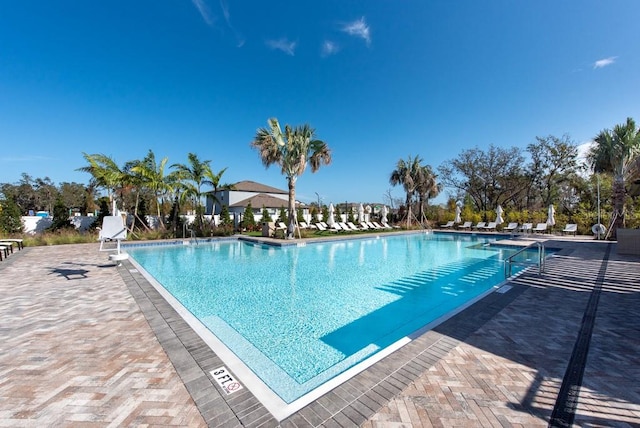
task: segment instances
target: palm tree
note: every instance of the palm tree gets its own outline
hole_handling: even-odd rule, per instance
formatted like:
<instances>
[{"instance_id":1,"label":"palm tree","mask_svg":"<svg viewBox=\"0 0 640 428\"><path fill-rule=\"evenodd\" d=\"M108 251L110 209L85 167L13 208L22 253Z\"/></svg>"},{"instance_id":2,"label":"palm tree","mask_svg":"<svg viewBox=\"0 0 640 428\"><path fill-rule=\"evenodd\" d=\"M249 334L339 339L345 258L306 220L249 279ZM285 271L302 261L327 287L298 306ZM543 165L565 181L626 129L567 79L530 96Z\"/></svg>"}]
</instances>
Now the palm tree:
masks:
<instances>
[{"instance_id":1,"label":"palm tree","mask_svg":"<svg viewBox=\"0 0 640 428\"><path fill-rule=\"evenodd\" d=\"M287 124L283 135L278 120L272 117L268 121L269 128L258 128L254 141L250 145L259 152L263 165L267 168L273 164L278 164L281 168L282 174L286 177L288 185L288 217L287 238L291 240L294 236L295 212L295 189L297 178L304 173L308 162L310 164L312 173L316 172L322 164L329 165L331 161L331 151L325 142L315 139L315 130L306 124L292 128Z\"/></svg>"},{"instance_id":2,"label":"palm tree","mask_svg":"<svg viewBox=\"0 0 640 428\"><path fill-rule=\"evenodd\" d=\"M233 186L229 184L220 184L223 175L226 171L227 167L224 168L217 173L214 173L212 169L207 165L204 172L204 177L203 184L207 185L212 186L211 194L213 201L212 215L216 214L215 213L215 204L220 202L217 195L219 191L227 189L232 189Z\"/></svg>"},{"instance_id":3,"label":"palm tree","mask_svg":"<svg viewBox=\"0 0 640 428\"><path fill-rule=\"evenodd\" d=\"M410 227L412 215L411 209L413 197L418 182L422 159L418 156L415 157L409 156L407 160L400 159L397 164L395 170L391 173L390 180L390 184L394 186L399 184L402 185L406 193L407 221L407 227Z\"/></svg>"},{"instance_id":4,"label":"palm tree","mask_svg":"<svg viewBox=\"0 0 640 428\"><path fill-rule=\"evenodd\" d=\"M131 172L139 176L141 180L141 184L148 189L153 192L156 200L157 214L161 227L164 227L164 222L162 221L161 206L164 199L164 195L171 190L171 185L165 174L165 170L168 159L167 157L162 158L158 164L156 161L155 155L151 149L146 156L141 162L136 162L130 169Z\"/></svg>"},{"instance_id":5,"label":"palm tree","mask_svg":"<svg viewBox=\"0 0 640 428\"><path fill-rule=\"evenodd\" d=\"M115 215L117 209L116 204L116 199L114 195L116 191L124 187L126 180L126 173L118 167L117 163L110 157L102 154L91 154L83 153L83 156L89 165L76 169L79 171L88 172L93 176L92 180L92 184L98 187L102 187L107 190L109 199L112 205L112 214Z\"/></svg>"},{"instance_id":6,"label":"palm tree","mask_svg":"<svg viewBox=\"0 0 640 428\"><path fill-rule=\"evenodd\" d=\"M206 179L206 172L210 164L211 160L201 161L195 153L188 153L188 164L173 164L172 167L175 168L175 176L182 181L183 189L182 195L185 197L190 197L194 199L196 210L196 225L201 226L203 222L203 211L201 207L201 201L202 193L201 188Z\"/></svg>"},{"instance_id":7,"label":"palm tree","mask_svg":"<svg viewBox=\"0 0 640 428\"><path fill-rule=\"evenodd\" d=\"M418 195L419 203L420 221L424 222L425 220L424 208L425 200L428 206L428 200L435 197L440 193L441 185L436 181L437 177L434 173L430 165L420 166L417 172L416 186L415 190Z\"/></svg>"},{"instance_id":8,"label":"palm tree","mask_svg":"<svg viewBox=\"0 0 640 428\"><path fill-rule=\"evenodd\" d=\"M596 136L594 145L587 156L595 173L606 172L613 174L613 193L614 219L612 235L615 239L617 228L625 226L624 208L626 193L626 182L638 177L640 162L640 132L632 118L627 118L626 123L614 126L613 130L605 129Z\"/></svg>"}]
</instances>

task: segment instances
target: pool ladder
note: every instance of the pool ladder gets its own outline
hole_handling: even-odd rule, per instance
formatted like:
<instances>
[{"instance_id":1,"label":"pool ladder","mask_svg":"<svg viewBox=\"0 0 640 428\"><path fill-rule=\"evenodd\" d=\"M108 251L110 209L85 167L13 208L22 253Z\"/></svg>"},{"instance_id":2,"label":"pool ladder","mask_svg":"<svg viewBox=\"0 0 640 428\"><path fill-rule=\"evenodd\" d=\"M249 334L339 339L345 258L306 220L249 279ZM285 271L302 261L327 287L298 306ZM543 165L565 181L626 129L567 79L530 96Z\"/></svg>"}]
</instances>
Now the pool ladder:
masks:
<instances>
[{"instance_id":1,"label":"pool ladder","mask_svg":"<svg viewBox=\"0 0 640 428\"><path fill-rule=\"evenodd\" d=\"M532 265L538 265L538 276L542 276L545 270L545 245L539 242L535 242L526 247L521 249L507 258L505 261L504 270L505 268L505 278L508 278L512 276L512 267L514 264L519 265L531 266ZM537 263L533 262L515 262L513 259L520 254L536 245L538 249L538 258Z\"/></svg>"}]
</instances>

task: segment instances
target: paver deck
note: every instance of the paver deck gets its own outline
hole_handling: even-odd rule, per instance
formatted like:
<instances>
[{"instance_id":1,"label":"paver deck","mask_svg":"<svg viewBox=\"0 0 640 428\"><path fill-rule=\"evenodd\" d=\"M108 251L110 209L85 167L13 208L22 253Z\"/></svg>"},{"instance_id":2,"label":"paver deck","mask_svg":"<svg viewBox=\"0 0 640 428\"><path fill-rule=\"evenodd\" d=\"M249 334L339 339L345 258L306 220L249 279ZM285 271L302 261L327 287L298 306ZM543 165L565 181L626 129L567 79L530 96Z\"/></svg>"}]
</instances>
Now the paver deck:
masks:
<instances>
[{"instance_id":1,"label":"paver deck","mask_svg":"<svg viewBox=\"0 0 640 428\"><path fill-rule=\"evenodd\" d=\"M175 426L354 426L377 427L480 426L547 426L558 411L558 397L569 363L585 352L579 384L571 386L569 399L560 403L573 414L573 426L640 426L640 258L615 254L615 244L568 239L552 243L563 250L548 262L543 278L530 271L509 282L512 288L504 293L494 293L423 335L283 421L278 422L248 390L226 397L210 377L209 370L223 365L219 359L132 266L126 262L116 268L94 244L28 248L0 262L0 426L129 426L152 425ZM575 346L581 332L592 326L588 346ZM585 315L595 289L599 290L597 305L590 318Z\"/></svg>"}]
</instances>

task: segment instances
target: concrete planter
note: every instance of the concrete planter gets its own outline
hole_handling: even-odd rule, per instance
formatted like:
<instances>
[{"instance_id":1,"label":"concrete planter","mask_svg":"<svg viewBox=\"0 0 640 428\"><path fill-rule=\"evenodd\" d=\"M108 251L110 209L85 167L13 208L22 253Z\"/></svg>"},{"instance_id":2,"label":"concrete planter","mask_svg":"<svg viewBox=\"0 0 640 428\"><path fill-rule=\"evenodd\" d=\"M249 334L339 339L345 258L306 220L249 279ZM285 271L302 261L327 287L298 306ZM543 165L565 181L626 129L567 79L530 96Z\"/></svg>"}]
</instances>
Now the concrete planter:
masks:
<instances>
[{"instance_id":1,"label":"concrete planter","mask_svg":"<svg viewBox=\"0 0 640 428\"><path fill-rule=\"evenodd\" d=\"M617 239L617 254L625 254L636 255L640 256L640 229L617 229L616 233Z\"/></svg>"}]
</instances>

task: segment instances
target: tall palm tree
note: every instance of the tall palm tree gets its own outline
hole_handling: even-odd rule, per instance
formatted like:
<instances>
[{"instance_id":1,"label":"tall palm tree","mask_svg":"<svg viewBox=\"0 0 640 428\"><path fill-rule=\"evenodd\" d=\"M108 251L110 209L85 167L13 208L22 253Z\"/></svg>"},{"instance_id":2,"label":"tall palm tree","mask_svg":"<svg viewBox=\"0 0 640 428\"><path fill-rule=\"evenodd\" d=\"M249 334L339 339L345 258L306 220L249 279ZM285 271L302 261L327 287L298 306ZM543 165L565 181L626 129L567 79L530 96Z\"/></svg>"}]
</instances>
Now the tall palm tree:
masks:
<instances>
[{"instance_id":1,"label":"tall palm tree","mask_svg":"<svg viewBox=\"0 0 640 428\"><path fill-rule=\"evenodd\" d=\"M420 218L421 223L425 221L424 206L426 201L428 206L428 200L437 196L440 192L441 186L437 181L437 176L433 171L430 165L426 165L420 167L417 171L417 177L415 190L418 195Z\"/></svg>"},{"instance_id":2,"label":"tall palm tree","mask_svg":"<svg viewBox=\"0 0 640 428\"><path fill-rule=\"evenodd\" d=\"M95 186L104 188L108 191L108 196L112 206L112 214L115 215L117 209L115 193L124 187L126 182L126 174L117 164L112 158L103 154L91 154L83 153L83 157L88 163L88 165L77 169L79 171L88 172L93 176L92 181Z\"/></svg>"},{"instance_id":3,"label":"tall palm tree","mask_svg":"<svg viewBox=\"0 0 640 428\"><path fill-rule=\"evenodd\" d=\"M285 126L285 132L283 133L276 118L270 118L268 122L269 128L258 128L254 141L250 145L259 152L263 165L267 168L273 164L278 164L281 168L282 174L286 177L288 185L288 217L287 238L291 240L294 236L295 212L295 189L297 178L304 173L308 163L311 167L312 173L316 172L322 164L329 165L331 161L331 152L326 143L315 138L315 130L306 124L292 128L288 125Z\"/></svg>"},{"instance_id":4,"label":"tall palm tree","mask_svg":"<svg viewBox=\"0 0 640 428\"><path fill-rule=\"evenodd\" d=\"M201 226L203 222L203 211L201 202L202 194L201 188L205 181L206 172L209 167L211 161L207 160L203 161L199 159L197 155L193 153L188 153L188 164L173 164L172 166L175 170L176 177L182 180L184 188L182 194L186 197L190 197L194 199L196 210L196 221L198 226Z\"/></svg>"},{"instance_id":5,"label":"tall palm tree","mask_svg":"<svg viewBox=\"0 0 640 428\"><path fill-rule=\"evenodd\" d=\"M406 193L407 221L407 227L410 227L412 215L412 203L414 194L418 183L422 159L418 156L413 157L410 155L405 162L405 160L401 159L397 162L396 169L391 173L390 180L390 184L394 186L398 185L402 185Z\"/></svg>"},{"instance_id":6,"label":"tall palm tree","mask_svg":"<svg viewBox=\"0 0 640 428\"><path fill-rule=\"evenodd\" d=\"M171 185L165 174L165 169L168 161L167 157L162 158L159 163L156 160L155 155L151 149L141 162L137 162L129 170L141 178L142 185L154 193L156 201L157 215L163 228L165 223L162 221L161 206L164 199L164 195L171 190Z\"/></svg>"},{"instance_id":7,"label":"tall palm tree","mask_svg":"<svg viewBox=\"0 0 640 428\"><path fill-rule=\"evenodd\" d=\"M627 118L626 123L615 125L613 130L605 129L596 136L594 145L587 156L595 173L606 172L613 174L613 194L614 216L615 220L613 225L612 236L615 237L617 229L625 225L624 208L626 193L626 183L638 177L638 167L640 163L640 131L632 118Z\"/></svg>"}]
</instances>

